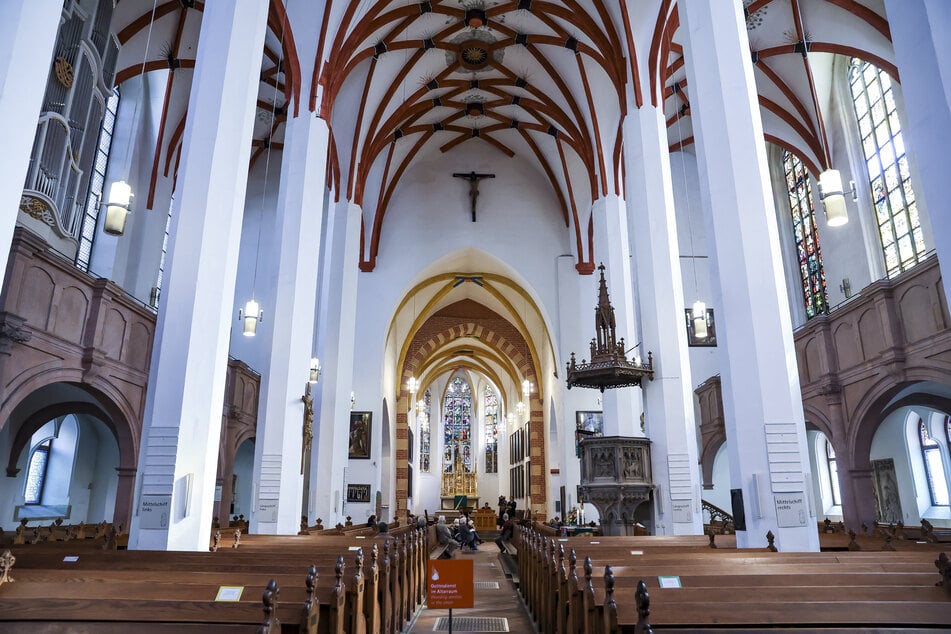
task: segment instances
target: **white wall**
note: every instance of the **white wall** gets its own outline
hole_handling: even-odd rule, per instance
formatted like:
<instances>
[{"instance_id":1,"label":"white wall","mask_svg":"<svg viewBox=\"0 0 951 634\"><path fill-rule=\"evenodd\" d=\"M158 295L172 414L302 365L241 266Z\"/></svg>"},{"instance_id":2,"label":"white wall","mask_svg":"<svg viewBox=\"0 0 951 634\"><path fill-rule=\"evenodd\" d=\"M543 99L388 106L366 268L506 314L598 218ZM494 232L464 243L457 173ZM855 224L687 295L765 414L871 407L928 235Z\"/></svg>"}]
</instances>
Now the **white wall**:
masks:
<instances>
[{"instance_id":1,"label":"white wall","mask_svg":"<svg viewBox=\"0 0 951 634\"><path fill-rule=\"evenodd\" d=\"M233 473L236 478L236 485L233 490L234 498L234 510L231 517L244 515L245 519L249 519L253 489L254 439L247 439L240 445L236 454Z\"/></svg>"}]
</instances>

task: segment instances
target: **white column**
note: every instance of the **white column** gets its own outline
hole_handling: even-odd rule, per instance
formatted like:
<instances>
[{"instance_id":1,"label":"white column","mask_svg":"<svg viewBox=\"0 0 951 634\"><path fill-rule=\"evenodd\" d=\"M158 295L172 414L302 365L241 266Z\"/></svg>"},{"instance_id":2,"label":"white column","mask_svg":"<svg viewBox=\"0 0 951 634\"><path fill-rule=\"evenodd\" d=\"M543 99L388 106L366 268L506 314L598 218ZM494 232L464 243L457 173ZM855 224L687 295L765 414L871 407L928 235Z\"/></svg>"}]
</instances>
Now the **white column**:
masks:
<instances>
[{"instance_id":1,"label":"white column","mask_svg":"<svg viewBox=\"0 0 951 634\"><path fill-rule=\"evenodd\" d=\"M916 194L926 202L939 260L944 268L951 264L951 209L947 196L947 150L951 145L951 40L948 36L951 28L951 4L945 0L886 0L885 5L903 92L908 125L905 135L910 138L909 147L916 157L920 180L913 183ZM945 299L951 303L951 275L943 275Z\"/></svg>"},{"instance_id":2,"label":"white column","mask_svg":"<svg viewBox=\"0 0 951 634\"><path fill-rule=\"evenodd\" d=\"M739 547L764 547L766 532L772 530L782 551L818 551L818 535L807 492L808 456L790 313L784 287L776 217L772 204L762 126L741 2L724 3L720 0L694 0L680 4L693 128L697 146L704 208L717 267L721 297L716 299L718 342L724 349L721 371L732 488L742 490L747 530L738 532Z\"/></svg>"},{"instance_id":3,"label":"white column","mask_svg":"<svg viewBox=\"0 0 951 634\"><path fill-rule=\"evenodd\" d=\"M2 285L28 167L39 114L44 96L63 4L61 0L3 0L0 4L0 128L3 140L3 150L0 155L0 221L0 287Z\"/></svg>"},{"instance_id":4,"label":"white column","mask_svg":"<svg viewBox=\"0 0 951 634\"><path fill-rule=\"evenodd\" d=\"M152 363L145 425L139 463L139 496L131 527L130 548L207 551L211 524L229 339L240 236L268 3L263 0L207 3L200 34L170 238L168 280L159 314Z\"/></svg>"},{"instance_id":5,"label":"white column","mask_svg":"<svg viewBox=\"0 0 951 634\"><path fill-rule=\"evenodd\" d=\"M329 131L326 122L309 110L310 87L316 53L317 38L298 37L295 43L301 67L300 101L289 100L281 162L281 178L275 226L274 307L262 342L268 350L262 376L254 465L256 498L252 509L250 529L257 533L295 535L299 530L304 488L301 458L302 451L304 407L302 400L314 349L314 328L326 186L325 178ZM324 8L317 3L299 2L288 8L288 19L298 33L317 33ZM314 385L311 392L316 392L320 386Z\"/></svg>"},{"instance_id":6,"label":"white column","mask_svg":"<svg viewBox=\"0 0 951 634\"><path fill-rule=\"evenodd\" d=\"M275 303L269 326L261 332L270 351L262 376L254 464L256 497L252 511L250 529L254 533L296 535L300 526L303 480L301 468L302 432L304 409L302 401L312 353L318 269L320 262L320 240L328 138L327 124L305 108L299 117L288 117L282 160L282 173L277 210L277 254Z\"/></svg>"},{"instance_id":7,"label":"white column","mask_svg":"<svg viewBox=\"0 0 951 634\"><path fill-rule=\"evenodd\" d=\"M319 399L315 404L316 411L314 449L312 453L311 482L312 510L308 522L320 517L328 528L344 520L343 503L345 499L345 470L348 465L350 398L353 382L358 268L362 209L353 203L341 202L331 207L328 219L326 252L324 256L324 278L319 300L318 353L324 368L319 385ZM356 410L368 410L375 408L377 395L357 395ZM373 446L372 451L378 454L379 448ZM372 421L375 426L381 421Z\"/></svg>"},{"instance_id":8,"label":"white column","mask_svg":"<svg viewBox=\"0 0 951 634\"><path fill-rule=\"evenodd\" d=\"M697 440L684 314L684 301L665 118L662 109L645 106L628 115L624 122L624 152L628 210L633 236L640 322L643 340L639 352L645 359L648 351L653 351L654 379L643 386L647 431L652 443L652 474L655 485L656 534L701 534L703 527L699 495L700 485Z\"/></svg>"},{"instance_id":9,"label":"white column","mask_svg":"<svg viewBox=\"0 0 951 634\"><path fill-rule=\"evenodd\" d=\"M595 253L596 266L603 263L606 269L605 274L610 299L615 311L617 339L624 338L626 349L638 343L633 299L634 293L626 205L622 199L612 194L596 201L593 209ZM603 395L604 436L645 437L639 424L643 406L640 388L629 388L607 389ZM594 336L594 313L598 300L596 292L589 298L592 318L590 336ZM588 356L585 350L575 351L579 361ZM599 274L596 268L595 275Z\"/></svg>"}]
</instances>

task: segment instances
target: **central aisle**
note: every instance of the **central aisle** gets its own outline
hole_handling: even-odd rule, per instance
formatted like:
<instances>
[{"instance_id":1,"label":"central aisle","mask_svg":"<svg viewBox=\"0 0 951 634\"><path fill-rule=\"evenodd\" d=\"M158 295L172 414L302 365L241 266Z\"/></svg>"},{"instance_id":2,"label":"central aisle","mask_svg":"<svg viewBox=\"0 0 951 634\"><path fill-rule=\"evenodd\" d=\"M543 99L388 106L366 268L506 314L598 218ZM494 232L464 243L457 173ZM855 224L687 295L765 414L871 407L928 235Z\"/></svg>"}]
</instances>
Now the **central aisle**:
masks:
<instances>
[{"instance_id":1,"label":"central aisle","mask_svg":"<svg viewBox=\"0 0 951 634\"><path fill-rule=\"evenodd\" d=\"M511 581L505 577L497 548L492 541L487 540L476 553L464 553L457 551L456 559L472 559L474 563L474 592L475 606L472 610L453 610L453 633L472 632L510 632L522 634L529 634L536 631ZM440 631L447 631L445 617L448 617L448 609L428 609L424 606L408 632L418 634ZM475 618L480 619L507 619L508 629L468 629L464 621ZM439 629L434 630L440 620Z\"/></svg>"}]
</instances>

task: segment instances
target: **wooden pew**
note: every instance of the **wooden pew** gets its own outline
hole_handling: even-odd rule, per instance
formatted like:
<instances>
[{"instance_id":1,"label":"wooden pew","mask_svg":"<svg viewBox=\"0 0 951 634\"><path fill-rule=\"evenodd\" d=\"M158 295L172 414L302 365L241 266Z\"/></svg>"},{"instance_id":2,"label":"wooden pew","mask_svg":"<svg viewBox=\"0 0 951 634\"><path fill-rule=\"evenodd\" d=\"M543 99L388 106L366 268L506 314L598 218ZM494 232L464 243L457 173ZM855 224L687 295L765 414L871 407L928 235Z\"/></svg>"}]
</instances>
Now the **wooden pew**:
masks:
<instances>
[{"instance_id":1,"label":"wooden pew","mask_svg":"<svg viewBox=\"0 0 951 634\"><path fill-rule=\"evenodd\" d=\"M933 551L895 552L797 553L700 548L697 537L682 538L686 551L676 548L677 538L612 538L555 540L530 530L521 530L519 554L520 574L525 575L521 591L541 632L600 632L633 631L645 616L629 608L637 604L638 582L643 581L644 594L649 587L653 623L689 631L711 627L740 629L767 625L810 630L826 626L847 628L880 622L892 628L901 625L906 609L918 610L911 622L916 625L946 625L951 622L951 606L946 589L935 587L934 565L942 568ZM658 576L679 575L682 589L659 588ZM570 546L585 547L584 576L577 574L578 557ZM951 574L945 558L945 574ZM643 553L632 556L631 549Z\"/></svg>"}]
</instances>

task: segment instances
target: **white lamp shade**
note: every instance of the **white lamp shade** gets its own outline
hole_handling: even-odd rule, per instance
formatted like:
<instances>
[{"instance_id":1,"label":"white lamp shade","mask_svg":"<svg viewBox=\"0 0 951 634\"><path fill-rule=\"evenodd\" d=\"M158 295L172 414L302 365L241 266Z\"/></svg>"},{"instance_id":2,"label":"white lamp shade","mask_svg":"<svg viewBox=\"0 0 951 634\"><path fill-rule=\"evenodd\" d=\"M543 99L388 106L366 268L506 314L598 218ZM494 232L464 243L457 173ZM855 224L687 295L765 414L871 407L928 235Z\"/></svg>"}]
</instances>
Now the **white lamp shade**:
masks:
<instances>
[{"instance_id":1,"label":"white lamp shade","mask_svg":"<svg viewBox=\"0 0 951 634\"><path fill-rule=\"evenodd\" d=\"M118 236L123 234L127 218L128 212L125 207L113 205L109 204L106 208L106 214L103 229L106 234Z\"/></svg>"},{"instance_id":2,"label":"white lamp shade","mask_svg":"<svg viewBox=\"0 0 951 634\"><path fill-rule=\"evenodd\" d=\"M239 314L239 318L243 319L243 332L244 336L251 337L255 336L257 324L261 317L261 313L259 305L255 300L252 299L247 302L243 311L243 316Z\"/></svg>"},{"instance_id":3,"label":"white lamp shade","mask_svg":"<svg viewBox=\"0 0 951 634\"><path fill-rule=\"evenodd\" d=\"M126 181L116 181L110 186L109 195L107 203L106 216L104 226L104 230L107 234L114 235L123 235L132 194L131 187Z\"/></svg>"},{"instance_id":4,"label":"white lamp shade","mask_svg":"<svg viewBox=\"0 0 951 634\"><path fill-rule=\"evenodd\" d=\"M694 330L694 336L698 339L705 339L708 335L706 319L706 307L703 301L698 300L693 304L692 311L692 318Z\"/></svg>"},{"instance_id":5,"label":"white lamp shade","mask_svg":"<svg viewBox=\"0 0 951 634\"><path fill-rule=\"evenodd\" d=\"M114 206L122 206L128 208L132 197L132 193L130 185L124 181L119 181L112 183L109 193L108 204Z\"/></svg>"},{"instance_id":6,"label":"white lamp shade","mask_svg":"<svg viewBox=\"0 0 951 634\"><path fill-rule=\"evenodd\" d=\"M820 173L819 182L821 197L826 215L828 225L832 227L842 226L848 222L848 216L843 189L841 175L838 170L830 169Z\"/></svg>"},{"instance_id":7,"label":"white lamp shade","mask_svg":"<svg viewBox=\"0 0 951 634\"><path fill-rule=\"evenodd\" d=\"M319 359L315 357L311 359L309 377L309 383L315 383L319 380L320 368Z\"/></svg>"}]
</instances>

